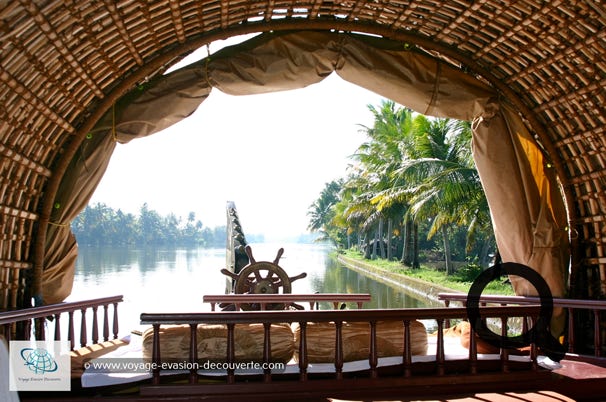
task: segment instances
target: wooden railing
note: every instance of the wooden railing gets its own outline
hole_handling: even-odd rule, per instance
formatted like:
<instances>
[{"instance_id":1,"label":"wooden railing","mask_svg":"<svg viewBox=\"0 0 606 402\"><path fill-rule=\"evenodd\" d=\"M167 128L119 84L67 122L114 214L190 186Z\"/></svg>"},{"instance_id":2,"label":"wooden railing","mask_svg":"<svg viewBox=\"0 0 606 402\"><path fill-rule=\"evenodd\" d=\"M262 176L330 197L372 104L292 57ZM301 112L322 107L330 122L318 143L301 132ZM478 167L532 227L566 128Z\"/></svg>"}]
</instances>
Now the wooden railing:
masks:
<instances>
[{"instance_id":1,"label":"wooden railing","mask_svg":"<svg viewBox=\"0 0 606 402\"><path fill-rule=\"evenodd\" d=\"M111 335L115 340L118 336L118 303L123 302L123 295L72 302L67 302L13 311L0 312L0 326L3 334L7 341L14 340L28 340L33 338L37 340L47 340L45 322L54 322L53 335L53 340L63 340L61 332L61 319L66 313L68 317L67 330L67 339L70 343L70 349L75 350L75 321L74 313L79 312L80 319L79 332L80 348L91 344L98 343L100 339L98 312L100 306L103 311L101 336L103 341L109 340ZM92 312L90 328L87 324L87 310ZM109 305L113 306L111 325L110 324ZM18 332L16 326L20 326Z\"/></svg>"},{"instance_id":2,"label":"wooden railing","mask_svg":"<svg viewBox=\"0 0 606 402\"><path fill-rule=\"evenodd\" d=\"M389 321L401 322L404 340L400 378L409 378L414 375L411 347L410 323L414 320L434 320L437 325L437 333L435 361L431 362L431 376L446 376L449 372L449 364L454 362L445 360L444 331L445 320L460 319L467 319L467 310L463 308L419 308L421 309L357 310L307 310L239 312L240 311L179 314L173 313L141 314L141 324L151 325L153 329L152 361L155 367L153 371L153 386L141 390L142 394L147 393L158 395L176 395L180 392L188 393L193 391L192 385L198 382L197 361L197 327L201 324L225 324L227 328L226 340L227 344L225 363L235 363L235 341L234 329L236 325L256 323L264 324L263 363L270 363L271 356L270 343L270 327L272 323L299 323L300 333L298 348L298 376L297 384L308 381L308 365L307 323L334 323L335 333L334 380L341 380L343 376L343 344L342 327L344 322L367 322L369 330L369 379L379 378L377 343L377 322ZM190 340L188 361L192 365L187 386L172 385L168 386L160 385L161 350L160 337L160 325L177 324L190 326ZM535 317L539 312L539 306L517 306L515 307L482 307L481 312L483 317ZM463 370L470 374L478 373L479 364L475 333L472 328L470 332L469 356L458 363L457 373L461 372L461 364L465 366ZM531 345L530 361L527 366L532 371L537 371L537 352L536 345ZM500 370L507 373L512 364L507 353L502 353L500 359ZM231 368L226 371L226 384L236 383L235 369ZM273 373L265 372L262 382L272 382Z\"/></svg>"},{"instance_id":3,"label":"wooden railing","mask_svg":"<svg viewBox=\"0 0 606 402\"><path fill-rule=\"evenodd\" d=\"M574 313L577 310L585 310L590 312L593 317L593 351L595 357L602 357L602 347L601 312L606 311L606 301L602 300L586 300L559 298L553 298L553 307L559 307L567 310L568 322L567 340L569 353L578 353L575 334L576 330L575 326ZM479 301L481 306L492 304L503 306L518 305L540 305L542 300L538 297L512 296L491 295L482 295ZM468 295L460 293L439 293L438 298L444 301L446 308L453 302L459 302L465 307Z\"/></svg>"},{"instance_id":4,"label":"wooden railing","mask_svg":"<svg viewBox=\"0 0 606 402\"><path fill-rule=\"evenodd\" d=\"M211 304L211 310L215 312L215 305L226 303L235 305L237 311L240 305L245 304L258 304L261 310L266 310L267 305L276 304L283 304L287 306L297 302L309 303L311 310L315 309L319 309L319 303L324 302L332 303L334 309L339 309L343 303L351 302L356 303L358 308L362 308L363 303L371 301L371 294L366 294L325 293L323 294L235 294L203 295L203 302Z\"/></svg>"}]
</instances>

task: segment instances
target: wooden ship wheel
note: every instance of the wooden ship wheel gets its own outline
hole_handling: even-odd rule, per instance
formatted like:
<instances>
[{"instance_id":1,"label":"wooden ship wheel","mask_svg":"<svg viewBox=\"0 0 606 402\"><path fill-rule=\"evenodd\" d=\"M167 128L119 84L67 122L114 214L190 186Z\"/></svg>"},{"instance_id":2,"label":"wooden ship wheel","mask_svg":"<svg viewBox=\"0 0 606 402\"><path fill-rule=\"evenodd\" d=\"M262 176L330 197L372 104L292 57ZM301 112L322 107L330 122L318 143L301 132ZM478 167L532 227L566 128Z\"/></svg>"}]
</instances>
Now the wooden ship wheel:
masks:
<instances>
[{"instance_id":1,"label":"wooden ship wheel","mask_svg":"<svg viewBox=\"0 0 606 402\"><path fill-rule=\"evenodd\" d=\"M307 277L305 272L298 275L291 277L278 265L280 259L284 252L283 248L279 249L273 262L265 261L256 261L253 256L251 247L247 245L244 250L248 256L250 263L241 269L239 273L234 273L227 269L222 269L221 272L234 280L233 290L235 294L291 294L293 281ZM244 303L239 305L242 310L259 310L260 306L255 303ZM282 304L270 304L265 307L269 310L280 310L286 307ZM232 305L221 306L225 309L231 309Z\"/></svg>"}]
</instances>

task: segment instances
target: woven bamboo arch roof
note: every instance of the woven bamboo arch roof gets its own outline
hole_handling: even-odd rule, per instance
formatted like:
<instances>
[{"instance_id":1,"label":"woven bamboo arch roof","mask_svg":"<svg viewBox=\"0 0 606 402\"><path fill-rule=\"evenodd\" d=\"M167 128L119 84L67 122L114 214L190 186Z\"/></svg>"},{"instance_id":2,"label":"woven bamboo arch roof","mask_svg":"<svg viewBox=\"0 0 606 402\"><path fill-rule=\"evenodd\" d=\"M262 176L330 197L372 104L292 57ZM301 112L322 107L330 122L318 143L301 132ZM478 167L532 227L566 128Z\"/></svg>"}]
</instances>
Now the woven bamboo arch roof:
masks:
<instances>
[{"instance_id":1,"label":"woven bamboo arch roof","mask_svg":"<svg viewBox=\"0 0 606 402\"><path fill-rule=\"evenodd\" d=\"M55 196L74 156L89 132L124 94L156 77L193 50L213 41L244 33L275 31L326 30L367 33L409 43L494 87L498 94L513 104L556 171L563 190L569 221L575 286L571 290L571 296L601 298L606 292L606 152L605 130L606 72L606 11L601 3L590 0L538 0L364 1L254 1L240 0L208 1L178 0L158 1L118 0L94 1L22 0L0 2L0 239L0 308L26 306L32 293L32 273L45 269L45 238L52 227L51 216L56 205Z\"/></svg>"}]
</instances>

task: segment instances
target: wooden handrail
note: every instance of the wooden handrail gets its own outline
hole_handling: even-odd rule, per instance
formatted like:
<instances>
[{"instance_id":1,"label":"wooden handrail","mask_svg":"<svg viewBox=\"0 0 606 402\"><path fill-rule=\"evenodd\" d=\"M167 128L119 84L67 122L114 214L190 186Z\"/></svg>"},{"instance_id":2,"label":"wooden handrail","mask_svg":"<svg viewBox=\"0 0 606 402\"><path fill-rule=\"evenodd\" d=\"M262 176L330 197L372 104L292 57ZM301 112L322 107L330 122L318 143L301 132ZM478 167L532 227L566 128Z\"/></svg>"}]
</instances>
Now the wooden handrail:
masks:
<instances>
[{"instance_id":1,"label":"wooden handrail","mask_svg":"<svg viewBox=\"0 0 606 402\"><path fill-rule=\"evenodd\" d=\"M336 310L340 303L349 302L353 302L357 303L358 308L362 308L363 303L371 301L371 294L327 293L322 294L233 294L203 295L203 302L211 304L211 310L215 312L215 305L218 303L232 303L236 305L255 303L260 305L263 311L268 304L290 304L300 302L308 302L312 310L320 302L331 302Z\"/></svg>"},{"instance_id":2,"label":"wooden handrail","mask_svg":"<svg viewBox=\"0 0 606 402\"><path fill-rule=\"evenodd\" d=\"M68 313L68 329L67 339L70 343L70 350L75 348L74 312L80 311L80 347L88 345L88 334L90 333L92 343L97 343L99 339L99 333L97 313L99 307L103 307L103 319L102 338L105 342L110 339L110 328L114 339L118 338L118 303L123 302L123 295L71 302L66 302L18 310L0 312L0 324L3 334L9 342L14 335L18 340L31 338L31 329L33 324L35 340L46 340L44 320L49 317L53 319L55 323L53 338L56 341L62 340L60 325L60 320L63 313ZM86 315L88 309L92 309L92 331L88 330ZM111 325L108 311L109 305L113 305L113 315ZM15 323L24 323L23 330L16 331Z\"/></svg>"},{"instance_id":3,"label":"wooden handrail","mask_svg":"<svg viewBox=\"0 0 606 402\"><path fill-rule=\"evenodd\" d=\"M269 337L269 326L274 323L298 323L301 330L298 347L300 355L298 366L300 381L308 381L307 334L307 323L334 323L335 354L333 363L335 381L343 381L343 341L342 327L344 322L368 322L370 338L368 362L372 380L380 377L377 368L378 358L376 326L379 321L401 322L404 336L404 348L402 356L403 378L411 378L412 363L410 333L410 323L415 320L435 320L438 325L438 331L435 360L435 375L440 376L447 375L447 365L444 346L444 322L448 319L467 319L467 308L419 308L397 309L311 310L247 311L230 311L195 313L144 313L140 315L141 324L153 326L153 342L152 361L156 367L161 366L160 325L188 325L192 327L202 324L223 324L227 326L225 363L235 362L234 329L238 324L264 324L264 344L263 362L268 363L271 354L266 351L270 344ZM540 306L532 306L490 307L479 307L483 317L535 317L540 311ZM470 330L470 350L468 360L470 373L476 373L479 365L476 348L473 347L475 340L475 330ZM227 369L226 383L231 384L236 382L234 369ZM502 372L509 368L510 363L506 354L501 359ZM160 384L160 370L154 370L152 384ZM272 382L272 373L266 370L263 374L263 382ZM536 361L531 361L528 367L533 370L537 369ZM196 355L190 354L189 358L192 364L196 364ZM194 347L191 343L193 338L190 337L190 351ZM536 354L531 356L531 360L536 360Z\"/></svg>"},{"instance_id":4,"label":"wooden handrail","mask_svg":"<svg viewBox=\"0 0 606 402\"><path fill-rule=\"evenodd\" d=\"M602 357L602 333L600 312L606 311L606 300L591 300L560 298L552 298L553 307L566 309L568 314L568 330L567 337L569 353L577 353L577 348L575 334L575 322L573 314L573 310L588 310L592 312L594 324L593 348L595 357ZM525 296L482 295L478 301L483 305L490 303L502 305L541 305L541 297ZM463 293L440 293L437 298L444 301L447 308L452 301L460 302L466 306L468 295Z\"/></svg>"},{"instance_id":5,"label":"wooden handrail","mask_svg":"<svg viewBox=\"0 0 606 402\"><path fill-rule=\"evenodd\" d=\"M576 308L596 310L606 310L606 300L589 300L560 298L552 298L554 307L571 308ZM532 296L517 296L495 295L482 295L479 300L482 303L507 304L541 304L541 298ZM468 297L467 293L438 293L438 300L449 301L453 301L466 302Z\"/></svg>"},{"instance_id":6,"label":"wooden handrail","mask_svg":"<svg viewBox=\"0 0 606 402\"><path fill-rule=\"evenodd\" d=\"M123 302L123 298L122 294L117 296L113 296L88 300L69 302L65 302L53 304L25 309L0 312L0 325L29 319L46 317L58 313L80 310L83 308L89 308Z\"/></svg>"},{"instance_id":7,"label":"wooden handrail","mask_svg":"<svg viewBox=\"0 0 606 402\"><path fill-rule=\"evenodd\" d=\"M235 324L258 323L268 322L272 323L295 322L320 322L343 321L353 322L374 321L387 321L437 319L454 319L467 317L467 309L460 307L455 308L415 308L391 309L330 310L270 311L256 311L252 312L228 311L193 313L141 313L140 322L145 325L162 324L184 324L195 323L222 324L231 323ZM499 317L504 316L515 317L534 316L540 312L539 306L534 306L486 307L481 307L482 317Z\"/></svg>"}]
</instances>

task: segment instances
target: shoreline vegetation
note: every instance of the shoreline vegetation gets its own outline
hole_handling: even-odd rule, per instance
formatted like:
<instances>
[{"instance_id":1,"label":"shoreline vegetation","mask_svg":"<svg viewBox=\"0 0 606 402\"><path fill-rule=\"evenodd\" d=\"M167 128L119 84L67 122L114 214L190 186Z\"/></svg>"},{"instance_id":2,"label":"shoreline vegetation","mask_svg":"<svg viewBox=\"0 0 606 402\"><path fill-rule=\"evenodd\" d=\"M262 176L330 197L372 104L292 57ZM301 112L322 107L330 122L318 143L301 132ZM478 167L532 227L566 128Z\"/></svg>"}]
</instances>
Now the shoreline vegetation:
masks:
<instances>
[{"instance_id":1,"label":"shoreline vegetation","mask_svg":"<svg viewBox=\"0 0 606 402\"><path fill-rule=\"evenodd\" d=\"M415 278L461 292L467 292L476 277L494 261L500 258L496 243L489 206L473 158L471 147L472 132L470 122L424 116L391 101L383 101L377 106L368 106L375 119L372 126L361 126L360 131L366 133L366 141L361 144L352 156L345 175L326 184L307 212L310 219L308 229L321 233L324 240L330 240L340 250L360 250L363 254L350 256L375 265L387 272L404 275L398 281ZM509 293L508 285L498 285L496 280L483 293Z\"/></svg>"},{"instance_id":2,"label":"shoreline vegetation","mask_svg":"<svg viewBox=\"0 0 606 402\"><path fill-rule=\"evenodd\" d=\"M167 215L162 215L145 203L140 207L138 215L124 212L120 209L115 209L103 203L88 204L85 209L72 221L71 228L79 244L93 246L172 246L217 248L225 246L225 239L227 234L225 225L212 228L204 225L196 216L194 212L189 212L185 218L171 213ZM265 236L254 234L247 234L248 242L263 242Z\"/></svg>"},{"instance_id":3,"label":"shoreline vegetation","mask_svg":"<svg viewBox=\"0 0 606 402\"><path fill-rule=\"evenodd\" d=\"M463 265L454 274L448 275L446 271L430 266L425 263L415 269L404 266L400 261L391 261L384 259L366 259L361 252L352 249L334 251L340 262L352 269L361 268L375 275L387 278L388 282L395 283L409 289L420 289L432 299L437 300L437 294L444 292L460 292L467 293L477 275L481 272L481 268L473 264ZM507 278L503 277L498 281L492 281L485 288L482 294L515 295L513 289Z\"/></svg>"}]
</instances>

